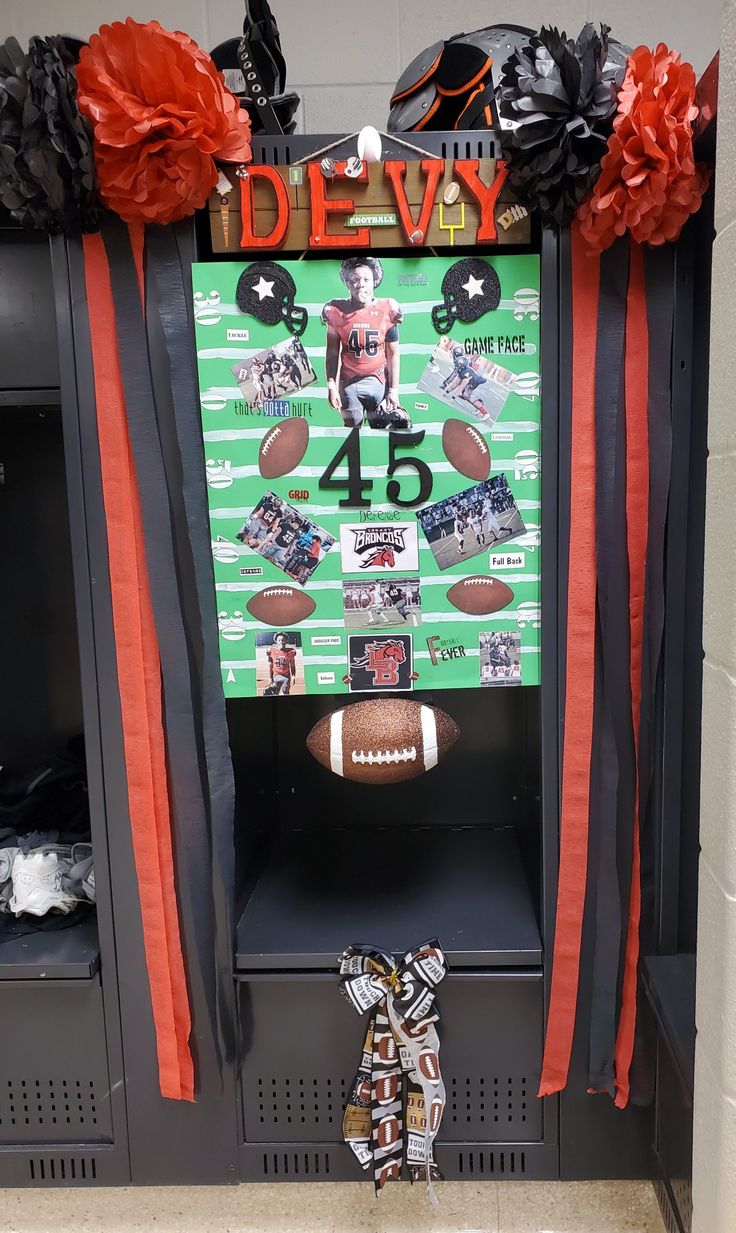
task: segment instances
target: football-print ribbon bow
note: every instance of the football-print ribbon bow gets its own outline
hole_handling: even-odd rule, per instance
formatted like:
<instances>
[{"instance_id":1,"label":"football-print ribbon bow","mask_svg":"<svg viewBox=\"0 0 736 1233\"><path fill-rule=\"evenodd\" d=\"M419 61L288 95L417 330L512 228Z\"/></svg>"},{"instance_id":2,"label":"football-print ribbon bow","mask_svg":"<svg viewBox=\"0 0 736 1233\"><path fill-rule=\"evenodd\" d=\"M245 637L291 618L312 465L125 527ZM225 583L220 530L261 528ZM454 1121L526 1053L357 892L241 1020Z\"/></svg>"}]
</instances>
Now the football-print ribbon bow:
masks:
<instances>
[{"instance_id":1,"label":"football-print ribbon bow","mask_svg":"<svg viewBox=\"0 0 736 1233\"><path fill-rule=\"evenodd\" d=\"M434 990L447 973L447 962L438 941L433 939L405 953L398 963L390 952L362 944L350 945L340 957L340 991L360 1014L371 1010L361 1060L344 1113L343 1135L365 1171L372 1165L377 1195L389 1180L401 1180L404 1159L412 1182L425 1175L431 1193L431 1180L441 1177L433 1158L433 1147L445 1106L445 1089L439 1066L439 1039L436 1026L439 1016Z\"/></svg>"}]
</instances>

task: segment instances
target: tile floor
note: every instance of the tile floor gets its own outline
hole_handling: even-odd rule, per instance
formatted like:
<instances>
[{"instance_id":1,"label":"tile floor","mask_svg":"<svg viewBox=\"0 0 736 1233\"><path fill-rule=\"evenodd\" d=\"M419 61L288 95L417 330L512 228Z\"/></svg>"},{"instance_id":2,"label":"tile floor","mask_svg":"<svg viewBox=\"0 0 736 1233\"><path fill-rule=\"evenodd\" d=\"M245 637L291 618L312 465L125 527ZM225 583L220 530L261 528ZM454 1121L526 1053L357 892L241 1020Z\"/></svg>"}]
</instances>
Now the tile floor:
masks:
<instances>
[{"instance_id":1,"label":"tile floor","mask_svg":"<svg viewBox=\"0 0 736 1233\"><path fill-rule=\"evenodd\" d=\"M82 1190L0 1190L1 1233L256 1233L555 1233L664 1233L652 1187L642 1183L507 1183L446 1183L438 1188L439 1206L430 1208L420 1187L390 1186L377 1204L367 1184L254 1185L247 1187L143 1188Z\"/></svg>"}]
</instances>

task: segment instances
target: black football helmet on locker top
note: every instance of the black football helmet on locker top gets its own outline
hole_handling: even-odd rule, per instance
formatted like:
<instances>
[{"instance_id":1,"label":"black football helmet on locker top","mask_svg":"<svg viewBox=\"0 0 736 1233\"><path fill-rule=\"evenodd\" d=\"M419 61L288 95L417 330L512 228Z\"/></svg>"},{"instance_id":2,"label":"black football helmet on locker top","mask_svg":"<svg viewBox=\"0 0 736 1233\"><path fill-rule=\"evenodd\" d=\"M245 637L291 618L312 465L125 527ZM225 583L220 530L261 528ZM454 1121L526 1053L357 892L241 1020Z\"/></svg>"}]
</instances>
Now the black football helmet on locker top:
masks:
<instances>
[{"instance_id":1,"label":"black football helmet on locker top","mask_svg":"<svg viewBox=\"0 0 736 1233\"><path fill-rule=\"evenodd\" d=\"M298 337L305 331L308 320L308 314L305 308L295 304L296 286L289 272L276 262L263 261L251 263L241 274L236 287L236 303L241 312L253 316L263 324L274 325L283 322L291 334Z\"/></svg>"},{"instance_id":2,"label":"black football helmet on locker top","mask_svg":"<svg viewBox=\"0 0 736 1233\"><path fill-rule=\"evenodd\" d=\"M418 55L402 73L393 92L387 130L394 131L498 129L502 132L516 128L515 121L500 114L497 104L503 66L513 54L529 44L530 37L536 33L531 28L509 24L491 26L469 33L461 33L433 44ZM605 74L620 83L623 77L630 48L609 38Z\"/></svg>"},{"instance_id":3,"label":"black football helmet on locker top","mask_svg":"<svg viewBox=\"0 0 736 1233\"><path fill-rule=\"evenodd\" d=\"M436 42L416 57L401 75L393 92L387 128L391 131L485 129L500 126L494 91L500 82L502 65L516 49L525 45L534 31L527 27L511 25L494 25L474 32L457 34L444 41Z\"/></svg>"},{"instance_id":4,"label":"black football helmet on locker top","mask_svg":"<svg viewBox=\"0 0 736 1233\"><path fill-rule=\"evenodd\" d=\"M487 262L475 257L468 257L458 261L446 271L441 286L443 303L433 307L431 313L432 322L436 331L441 334L449 333L455 321L470 323L476 321L487 312L498 308L501 297L500 281L496 270Z\"/></svg>"}]
</instances>

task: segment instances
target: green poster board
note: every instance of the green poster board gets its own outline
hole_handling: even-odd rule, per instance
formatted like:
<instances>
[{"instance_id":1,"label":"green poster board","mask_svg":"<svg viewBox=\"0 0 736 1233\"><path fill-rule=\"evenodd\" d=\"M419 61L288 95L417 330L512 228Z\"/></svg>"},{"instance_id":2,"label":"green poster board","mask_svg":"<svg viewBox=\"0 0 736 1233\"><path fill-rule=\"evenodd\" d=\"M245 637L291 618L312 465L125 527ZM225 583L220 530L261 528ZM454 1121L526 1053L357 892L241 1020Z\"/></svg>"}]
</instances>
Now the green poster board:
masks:
<instances>
[{"instance_id":1,"label":"green poster board","mask_svg":"<svg viewBox=\"0 0 736 1233\"><path fill-rule=\"evenodd\" d=\"M192 271L206 471L224 692L229 697L504 687L540 683L540 473L539 258L531 254L470 258L471 273L457 258L425 256L363 260L346 268L337 260L197 264Z\"/></svg>"}]
</instances>

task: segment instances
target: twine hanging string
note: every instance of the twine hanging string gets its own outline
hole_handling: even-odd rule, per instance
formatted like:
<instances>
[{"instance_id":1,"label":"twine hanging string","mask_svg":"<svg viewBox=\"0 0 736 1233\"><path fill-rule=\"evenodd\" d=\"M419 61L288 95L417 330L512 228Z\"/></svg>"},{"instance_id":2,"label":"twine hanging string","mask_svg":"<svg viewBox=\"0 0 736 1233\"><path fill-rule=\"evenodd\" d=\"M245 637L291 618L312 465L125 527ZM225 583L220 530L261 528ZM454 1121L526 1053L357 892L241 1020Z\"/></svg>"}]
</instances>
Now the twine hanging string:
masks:
<instances>
[{"instance_id":1,"label":"twine hanging string","mask_svg":"<svg viewBox=\"0 0 736 1233\"><path fill-rule=\"evenodd\" d=\"M345 143L358 138L362 129L339 138L296 161L295 165L302 165L320 158ZM377 130L381 138L388 140L418 155L422 158L433 157L432 153L405 140L392 133L390 134L382 130Z\"/></svg>"}]
</instances>

